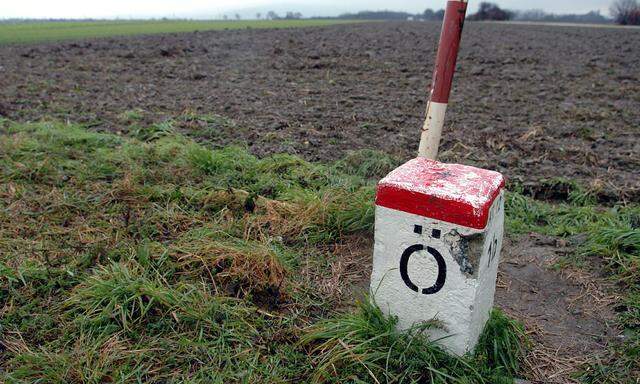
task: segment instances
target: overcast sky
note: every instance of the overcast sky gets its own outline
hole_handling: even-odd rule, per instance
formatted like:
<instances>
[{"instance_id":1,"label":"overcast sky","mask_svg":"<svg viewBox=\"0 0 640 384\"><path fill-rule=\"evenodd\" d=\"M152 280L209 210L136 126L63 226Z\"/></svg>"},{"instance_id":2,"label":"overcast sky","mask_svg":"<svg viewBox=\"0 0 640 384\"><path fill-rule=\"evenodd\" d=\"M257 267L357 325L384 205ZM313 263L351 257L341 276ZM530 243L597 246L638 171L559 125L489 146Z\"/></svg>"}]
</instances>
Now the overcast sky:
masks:
<instances>
[{"instance_id":1,"label":"overcast sky","mask_svg":"<svg viewBox=\"0 0 640 384\"><path fill-rule=\"evenodd\" d=\"M112 0L0 0L0 18L138 18L165 17L216 18L226 13L230 15L237 12L246 17L272 9L279 13L288 10L302 12L304 16L323 15L331 16L346 12L353 12L366 9L371 10L386 9L416 13L428 8L442 8L446 1L440 0L283 0ZM497 0L496 3L505 8L519 10L535 8L555 13L582 13L592 10L599 10L607 16L609 4L613 0ZM474 11L480 1L470 0L470 12Z\"/></svg>"}]
</instances>

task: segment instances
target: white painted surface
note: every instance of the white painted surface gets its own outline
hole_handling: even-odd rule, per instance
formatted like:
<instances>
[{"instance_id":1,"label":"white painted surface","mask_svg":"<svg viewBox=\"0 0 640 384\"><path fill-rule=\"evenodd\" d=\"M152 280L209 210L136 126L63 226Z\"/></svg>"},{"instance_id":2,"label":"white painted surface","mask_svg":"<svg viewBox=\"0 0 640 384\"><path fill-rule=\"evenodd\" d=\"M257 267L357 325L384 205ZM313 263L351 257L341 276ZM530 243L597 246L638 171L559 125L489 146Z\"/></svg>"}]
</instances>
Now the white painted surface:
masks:
<instances>
[{"instance_id":1,"label":"white painted surface","mask_svg":"<svg viewBox=\"0 0 640 384\"><path fill-rule=\"evenodd\" d=\"M489 221L484 229L478 230L440 221L379 206L376 207L375 236L371 290L372 298L385 314L399 316L399 329L406 329L417 323L436 319L442 322L444 329L432 329L428 331L433 340L440 339L438 342L451 352L460 355L473 349L492 309L500 250L502 243L504 212L504 199L502 191L491 205ZM437 259L425 250L430 246L439 252L447 266L444 284L438 292L427 294L421 292L422 288L431 287L436 280L438 273ZM407 273L413 283L419 287L418 293L411 289L402 278L400 268L402 254L407 248L418 244L426 249L414 252L409 259ZM434 229L440 230L440 239L432 237ZM422 234L414 233L415 225L422 226ZM458 255L459 260L454 259L454 255ZM465 242L470 246L465 249Z\"/></svg>"},{"instance_id":2,"label":"white painted surface","mask_svg":"<svg viewBox=\"0 0 640 384\"><path fill-rule=\"evenodd\" d=\"M447 107L447 103L440 103L429 101L427 105L426 118L422 129L419 147L419 156L434 160L436 159L440 140L443 127L445 114Z\"/></svg>"}]
</instances>

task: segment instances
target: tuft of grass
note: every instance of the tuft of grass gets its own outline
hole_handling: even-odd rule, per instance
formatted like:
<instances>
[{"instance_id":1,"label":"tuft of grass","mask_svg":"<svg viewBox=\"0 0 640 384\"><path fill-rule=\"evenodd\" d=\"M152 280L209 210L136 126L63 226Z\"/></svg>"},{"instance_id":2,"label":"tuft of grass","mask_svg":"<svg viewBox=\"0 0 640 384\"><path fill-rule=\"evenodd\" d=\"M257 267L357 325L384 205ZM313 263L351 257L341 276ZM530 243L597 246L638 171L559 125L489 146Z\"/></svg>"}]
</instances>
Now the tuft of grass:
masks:
<instances>
[{"instance_id":1,"label":"tuft of grass","mask_svg":"<svg viewBox=\"0 0 640 384\"><path fill-rule=\"evenodd\" d=\"M80 334L77 338L69 343L63 351L53 350L49 348L31 349L18 338L9 338L10 345L9 352L14 356L9 363L16 368L6 374L5 379L9 382L93 383L110 381L123 382L141 382L150 377L153 370L153 361L149 359L152 355L144 350L135 350L125 338L118 334L110 335L97 335L90 332Z\"/></svg>"},{"instance_id":2,"label":"tuft of grass","mask_svg":"<svg viewBox=\"0 0 640 384\"><path fill-rule=\"evenodd\" d=\"M479 339L475 354L480 360L485 362L488 368L512 377L516 375L520 370L520 363L525 357L527 343L527 338L522 324L506 316L503 312L498 309L493 309L490 317Z\"/></svg>"},{"instance_id":3,"label":"tuft of grass","mask_svg":"<svg viewBox=\"0 0 640 384\"><path fill-rule=\"evenodd\" d=\"M206 270L206 275L230 288L234 294L242 293L244 295L253 291L270 291L274 299L279 299L281 289L285 283L286 273L285 265L294 263L296 256L291 254L283 247L273 244L262 242L242 240L236 238L220 239L216 235L204 234L200 229L193 233L189 233L173 245L171 254L184 271L195 271L199 276Z\"/></svg>"},{"instance_id":4,"label":"tuft of grass","mask_svg":"<svg viewBox=\"0 0 640 384\"><path fill-rule=\"evenodd\" d=\"M349 174L356 175L366 178L374 178L379 179L383 177L395 168L401 164L401 160L393 157L381 151L370 149L363 149L349 152L346 157L336 163L337 168Z\"/></svg>"},{"instance_id":5,"label":"tuft of grass","mask_svg":"<svg viewBox=\"0 0 640 384\"><path fill-rule=\"evenodd\" d=\"M510 319L498 311L494 311L484 330L475 353L459 357L449 355L424 334L427 329L437 326L437 322L427 322L402 332L397 330L397 318L385 316L375 304L367 300L360 303L356 312L321 322L309 328L300 342L307 346L314 357L314 382L354 382L397 383L412 382L447 383L511 383L519 368L519 360L523 357L526 340L522 325Z\"/></svg>"},{"instance_id":6,"label":"tuft of grass","mask_svg":"<svg viewBox=\"0 0 640 384\"><path fill-rule=\"evenodd\" d=\"M212 141L218 138L224 134L233 131L240 131L244 129L243 127L239 126L232 120L220 115L214 114L201 115L191 112L187 112L182 115L176 120L176 124L184 134L197 140L205 139L204 140Z\"/></svg>"},{"instance_id":7,"label":"tuft of grass","mask_svg":"<svg viewBox=\"0 0 640 384\"><path fill-rule=\"evenodd\" d=\"M139 324L148 320L149 316L159 316L166 315L186 298L173 289L168 288L160 279L152 278L136 263L125 263L121 262L100 267L73 290L66 302L67 306L80 311L82 320L86 320L98 326L113 322L125 330L129 329L135 324Z\"/></svg>"},{"instance_id":8,"label":"tuft of grass","mask_svg":"<svg viewBox=\"0 0 640 384\"><path fill-rule=\"evenodd\" d=\"M160 138L174 135L174 125L173 121L169 120L165 120L165 121L148 126L140 127L134 130L133 135L137 138L142 141L152 141L160 139Z\"/></svg>"},{"instance_id":9,"label":"tuft of grass","mask_svg":"<svg viewBox=\"0 0 640 384\"><path fill-rule=\"evenodd\" d=\"M141 120L144 118L145 111L143 109L139 108L135 108L135 109L126 110L122 112L118 115L118 118L124 122L129 122L129 123Z\"/></svg>"},{"instance_id":10,"label":"tuft of grass","mask_svg":"<svg viewBox=\"0 0 640 384\"><path fill-rule=\"evenodd\" d=\"M534 232L543 231L545 227L550 219L549 209L548 205L542 203L518 193L507 192L505 199L505 207L506 229L508 233L517 234L529 232Z\"/></svg>"},{"instance_id":11,"label":"tuft of grass","mask_svg":"<svg viewBox=\"0 0 640 384\"><path fill-rule=\"evenodd\" d=\"M427 323L402 333L396 329L397 318L385 316L380 309L368 300L360 302L357 312L321 322L311 327L301 339L301 343L309 346L314 357L315 372L313 376L313 382L332 382L337 383L349 381L382 383L420 382L443 383L463 382L464 378L473 378L482 382L482 377L469 361L449 355L425 336L423 332L435 324Z\"/></svg>"}]
</instances>

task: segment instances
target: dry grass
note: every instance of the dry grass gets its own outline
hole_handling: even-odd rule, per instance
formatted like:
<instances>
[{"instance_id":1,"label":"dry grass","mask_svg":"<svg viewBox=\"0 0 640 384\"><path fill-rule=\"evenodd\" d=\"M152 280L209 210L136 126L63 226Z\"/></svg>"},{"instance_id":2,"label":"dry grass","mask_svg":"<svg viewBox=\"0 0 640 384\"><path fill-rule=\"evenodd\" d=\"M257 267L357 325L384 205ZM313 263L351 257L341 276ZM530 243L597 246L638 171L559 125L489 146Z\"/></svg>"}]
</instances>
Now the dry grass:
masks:
<instances>
[{"instance_id":1,"label":"dry grass","mask_svg":"<svg viewBox=\"0 0 640 384\"><path fill-rule=\"evenodd\" d=\"M354 301L363 299L369 291L368 283L371 270L371 262L372 242L370 238L359 236L345 238L343 242L332 245L325 251L329 256L321 262L314 261L307 259L301 269L301 273L308 285L316 287L319 295L332 304L335 308L344 309L352 306Z\"/></svg>"},{"instance_id":2,"label":"dry grass","mask_svg":"<svg viewBox=\"0 0 640 384\"><path fill-rule=\"evenodd\" d=\"M232 290L242 297L254 290L267 291L272 291L274 295L279 296L285 283L286 269L276 253L268 244L256 242L248 242L235 240L227 241L218 241L206 238L201 241L187 241L176 244L170 248L171 256L175 258L183 271L192 271L200 275L204 269L208 277L212 278L212 284L221 283L227 286L233 286Z\"/></svg>"}]
</instances>

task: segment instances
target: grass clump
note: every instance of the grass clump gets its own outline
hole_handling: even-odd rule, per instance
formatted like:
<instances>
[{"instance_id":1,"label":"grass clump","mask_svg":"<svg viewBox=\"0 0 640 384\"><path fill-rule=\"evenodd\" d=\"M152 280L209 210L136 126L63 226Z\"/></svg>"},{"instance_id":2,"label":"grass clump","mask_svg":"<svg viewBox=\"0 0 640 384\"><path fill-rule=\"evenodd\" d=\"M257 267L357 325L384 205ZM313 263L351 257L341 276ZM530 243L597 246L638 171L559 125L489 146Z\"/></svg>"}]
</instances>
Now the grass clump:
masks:
<instances>
[{"instance_id":1,"label":"grass clump","mask_svg":"<svg viewBox=\"0 0 640 384\"><path fill-rule=\"evenodd\" d=\"M395 168L401 164L401 160L397 158L392 157L385 153L377 150L366 149L349 152L345 158L336 163L337 168L347 173L360 176L366 178L376 178L378 179L383 177Z\"/></svg>"},{"instance_id":2,"label":"grass clump","mask_svg":"<svg viewBox=\"0 0 640 384\"><path fill-rule=\"evenodd\" d=\"M236 238L218 239L214 236L203 235L202 231L198 230L196 234L189 234L172 246L172 254L183 271L193 271L197 274L212 278L217 283L223 284L230 293L243 296L251 292L269 292L275 299L279 299L287 272L287 266L296 262L297 256L276 243L241 240Z\"/></svg>"},{"instance_id":3,"label":"grass clump","mask_svg":"<svg viewBox=\"0 0 640 384\"><path fill-rule=\"evenodd\" d=\"M118 334L97 336L90 333L83 333L75 340L71 342L62 350L54 350L50 348L31 349L19 339L9 339L9 345L8 352L13 356L8 365L15 367L12 371L6 373L5 379L10 382L96 383L106 381L125 382L140 382L151 376L153 369L153 362L149 360L151 354L141 351L130 351L131 346Z\"/></svg>"},{"instance_id":4,"label":"grass clump","mask_svg":"<svg viewBox=\"0 0 640 384\"><path fill-rule=\"evenodd\" d=\"M188 136L197 140L203 140L212 141L221 137L226 133L243 130L243 127L238 126L234 121L223 116L215 114L201 115L191 112L186 112L179 117L176 122L181 132Z\"/></svg>"},{"instance_id":5,"label":"grass clump","mask_svg":"<svg viewBox=\"0 0 640 384\"><path fill-rule=\"evenodd\" d=\"M586 188L575 181L564 177L554 177L556 178L544 179L533 185L519 186L514 186L514 190L541 201L558 202L569 202L574 205L582 206L595 204L597 200L598 188L594 186Z\"/></svg>"},{"instance_id":6,"label":"grass clump","mask_svg":"<svg viewBox=\"0 0 640 384\"><path fill-rule=\"evenodd\" d=\"M520 364L525 356L527 340L523 325L508 317L498 309L494 309L478 342L476 349L476 356L485 363L490 370L495 370L498 375L513 376L517 374L520 370Z\"/></svg>"},{"instance_id":7,"label":"grass clump","mask_svg":"<svg viewBox=\"0 0 640 384\"><path fill-rule=\"evenodd\" d=\"M522 326L498 312L494 312L488 322L475 354L458 357L450 355L427 337L428 329L437 327L437 322L428 322L404 332L397 331L397 318L385 316L380 309L369 301L362 301L357 312L321 322L314 326L302 337L301 342L309 347L314 357L315 372L313 376L313 382L344 382L407 383L423 382L428 383L480 383L513 382L512 376L518 371L518 361L524 356L521 342L524 338Z\"/></svg>"},{"instance_id":8,"label":"grass clump","mask_svg":"<svg viewBox=\"0 0 640 384\"><path fill-rule=\"evenodd\" d=\"M67 305L80 311L82 319L98 325L104 325L114 321L120 327L127 330L134 324L138 324L147 320L151 316L159 316L167 313L176 307L179 303L184 301L185 297L175 290L168 287L159 279L149 278L144 270L137 263L126 263L120 262L100 267L75 288L67 301Z\"/></svg>"},{"instance_id":9,"label":"grass clump","mask_svg":"<svg viewBox=\"0 0 640 384\"><path fill-rule=\"evenodd\" d=\"M242 318L250 314L252 309L243 307L222 296L216 296L189 282L176 282L172 284L153 271L149 272L134 262L123 263L113 263L107 267L102 267L86 277L79 285L75 287L64 304L68 314L81 326L87 326L91 329L103 332L130 331L143 329L152 330L169 326L179 328L186 325L210 336L222 333L221 327L242 329L242 332L251 332Z\"/></svg>"},{"instance_id":10,"label":"grass clump","mask_svg":"<svg viewBox=\"0 0 640 384\"><path fill-rule=\"evenodd\" d=\"M142 141L152 141L160 139L160 138L174 135L174 123L170 120L166 120L159 123L156 123L149 126L145 126L139 127L134 130L133 135L137 138Z\"/></svg>"}]
</instances>

